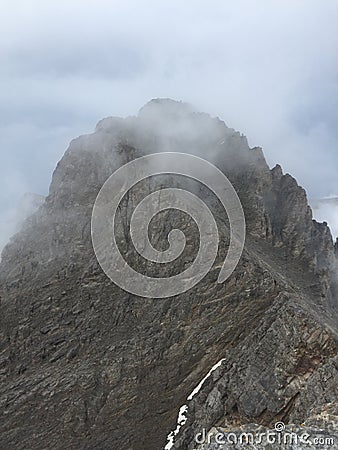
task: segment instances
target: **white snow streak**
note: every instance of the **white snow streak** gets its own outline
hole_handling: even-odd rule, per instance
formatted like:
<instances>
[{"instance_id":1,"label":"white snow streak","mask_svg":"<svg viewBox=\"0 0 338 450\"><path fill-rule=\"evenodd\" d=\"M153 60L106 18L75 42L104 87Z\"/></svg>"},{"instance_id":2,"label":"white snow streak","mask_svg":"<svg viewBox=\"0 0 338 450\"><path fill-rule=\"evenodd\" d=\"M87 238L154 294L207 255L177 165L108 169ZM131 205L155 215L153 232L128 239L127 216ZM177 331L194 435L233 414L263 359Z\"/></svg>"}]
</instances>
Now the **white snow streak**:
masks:
<instances>
[{"instance_id":1,"label":"white snow streak","mask_svg":"<svg viewBox=\"0 0 338 450\"><path fill-rule=\"evenodd\" d=\"M222 363L225 359L224 358L222 359L212 367L208 373L201 381L187 398L189 401L199 392L202 387L204 383L210 376Z\"/></svg>"},{"instance_id":2,"label":"white snow streak","mask_svg":"<svg viewBox=\"0 0 338 450\"><path fill-rule=\"evenodd\" d=\"M173 448L175 439L175 437L179 432L181 428L186 422L187 418L186 414L188 410L188 405L183 405L180 409L178 414L177 425L175 430L171 431L167 437L168 442L165 447L165 450L169 450ZM208 373L201 381L187 398L188 401L191 401L195 395L199 392L205 382L210 376L222 363L225 359L224 358L219 361L210 369Z\"/></svg>"},{"instance_id":3,"label":"white snow streak","mask_svg":"<svg viewBox=\"0 0 338 450\"><path fill-rule=\"evenodd\" d=\"M168 442L166 446L165 445L165 450L169 450L173 447L174 443L174 439L177 434L178 434L181 427L186 423L187 419L186 415L184 414L188 411L188 407L187 405L183 405L180 409L178 416L176 429L174 431L170 432L168 436L167 437Z\"/></svg>"}]
</instances>

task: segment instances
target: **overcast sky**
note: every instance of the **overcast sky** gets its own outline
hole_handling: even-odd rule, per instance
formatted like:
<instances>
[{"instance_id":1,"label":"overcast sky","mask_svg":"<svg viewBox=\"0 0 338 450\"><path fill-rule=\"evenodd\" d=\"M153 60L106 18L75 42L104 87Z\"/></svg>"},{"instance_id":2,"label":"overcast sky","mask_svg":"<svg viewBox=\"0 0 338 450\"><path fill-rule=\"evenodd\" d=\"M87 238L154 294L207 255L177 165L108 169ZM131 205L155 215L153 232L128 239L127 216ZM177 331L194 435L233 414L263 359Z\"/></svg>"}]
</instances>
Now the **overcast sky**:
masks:
<instances>
[{"instance_id":1,"label":"overcast sky","mask_svg":"<svg viewBox=\"0 0 338 450\"><path fill-rule=\"evenodd\" d=\"M251 146L262 146L269 164L281 163L285 171L292 173L312 197L338 195L338 58L338 4L337 0L229 1L172 0L168 1L120 0L72 1L0 0L0 155L0 222L6 220L6 214L25 191L47 194L52 171L73 137L92 131L98 120L106 116L135 114L142 105L153 97L169 97L190 102L199 109L222 118L227 124L246 134Z\"/></svg>"}]
</instances>

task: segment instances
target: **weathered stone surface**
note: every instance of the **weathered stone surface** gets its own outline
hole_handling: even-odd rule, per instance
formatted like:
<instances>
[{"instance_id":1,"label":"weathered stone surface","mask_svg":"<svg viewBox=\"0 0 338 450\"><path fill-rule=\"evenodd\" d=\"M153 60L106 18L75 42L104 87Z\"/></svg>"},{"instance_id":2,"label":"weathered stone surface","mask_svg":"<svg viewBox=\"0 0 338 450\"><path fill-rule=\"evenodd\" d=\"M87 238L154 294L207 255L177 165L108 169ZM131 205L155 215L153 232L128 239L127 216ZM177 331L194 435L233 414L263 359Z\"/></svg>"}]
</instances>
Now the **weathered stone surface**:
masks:
<instances>
[{"instance_id":1,"label":"weathered stone surface","mask_svg":"<svg viewBox=\"0 0 338 450\"><path fill-rule=\"evenodd\" d=\"M316 416L316 408L337 403L337 312L336 259L331 235L327 226L313 221L304 191L290 175L284 175L280 167L270 170L260 148L250 149L245 137L205 114L196 113L188 106L177 102L156 100L145 106L138 117L105 119L98 124L95 133L74 140L54 172L49 194L45 202L3 251L0 269L0 448L12 449L78 448L85 449L159 449L164 447L167 435L175 423L179 408L204 375L221 357L226 359L189 404L188 420L177 437L176 448L193 448L193 433L202 428L209 429L216 425L257 423L268 426L279 420L296 424ZM200 196L210 204L220 228L221 242L219 256L209 274L190 291L170 299L143 299L122 291L105 276L97 262L91 245L90 226L92 207L99 189L114 170L133 158L159 150L183 151L205 156L224 171L236 187L244 207L248 229L246 245L241 261L230 279L224 284L215 283L229 240L226 215L207 190L199 189ZM187 234L188 248L174 268L162 269L167 276L193 259L196 249L196 233L189 237L190 223L185 216L170 214L155 221L150 232L160 247L171 228L182 228ZM164 177L138 187L126 198L117 231L119 242L129 258L135 257L126 233L130 213L139 200L155 187L169 185L173 180ZM159 270L134 259L139 269ZM185 187L185 180L174 180L177 185Z\"/></svg>"}]
</instances>

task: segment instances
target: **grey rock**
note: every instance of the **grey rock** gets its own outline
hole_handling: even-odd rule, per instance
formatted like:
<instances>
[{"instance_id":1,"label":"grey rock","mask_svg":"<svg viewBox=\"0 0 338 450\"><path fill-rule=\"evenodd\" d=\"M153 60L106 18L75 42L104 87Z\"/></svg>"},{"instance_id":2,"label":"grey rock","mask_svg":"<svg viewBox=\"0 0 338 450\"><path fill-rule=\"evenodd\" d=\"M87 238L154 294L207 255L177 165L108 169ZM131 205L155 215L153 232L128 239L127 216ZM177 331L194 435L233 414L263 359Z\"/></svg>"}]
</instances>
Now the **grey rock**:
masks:
<instances>
[{"instance_id":1,"label":"grey rock","mask_svg":"<svg viewBox=\"0 0 338 450\"><path fill-rule=\"evenodd\" d=\"M48 197L23 228L3 250L0 273L0 447L8 449L159 449L165 447L167 434L174 428L178 411L194 388L215 363L224 358L222 365L207 379L199 393L189 402L188 419L177 436L175 448L194 448L194 433L217 426L257 424L268 427L278 420L296 424L307 421L314 430L321 425L318 409L337 404L337 295L336 260L330 228L313 220L305 192L290 175L284 175L280 167L270 170L259 147L250 150L246 138L222 122L179 102L157 99L145 106L137 117L105 119L98 124L94 133L74 139L54 172ZM206 189L199 188L199 195L210 205L219 226L221 242L215 265L206 277L190 291L170 299L143 299L125 292L112 283L100 269L91 245L90 224L93 203L102 185L114 170L126 162L148 153L168 149L201 155L215 163L230 179L239 193L245 212L248 231L245 249L238 267L225 284L215 283L229 240L228 223L224 212ZM135 255L128 238L128 219L136 203L155 187L164 187L174 181L164 177L139 185L125 201L116 231L121 248L137 267L158 276L166 276L180 271L194 256L196 249L196 231L186 217L170 212L152 223L150 237L161 246L171 228L182 228L187 234L187 251L171 268L148 266ZM176 185L186 187L185 180L177 180Z\"/></svg>"}]
</instances>

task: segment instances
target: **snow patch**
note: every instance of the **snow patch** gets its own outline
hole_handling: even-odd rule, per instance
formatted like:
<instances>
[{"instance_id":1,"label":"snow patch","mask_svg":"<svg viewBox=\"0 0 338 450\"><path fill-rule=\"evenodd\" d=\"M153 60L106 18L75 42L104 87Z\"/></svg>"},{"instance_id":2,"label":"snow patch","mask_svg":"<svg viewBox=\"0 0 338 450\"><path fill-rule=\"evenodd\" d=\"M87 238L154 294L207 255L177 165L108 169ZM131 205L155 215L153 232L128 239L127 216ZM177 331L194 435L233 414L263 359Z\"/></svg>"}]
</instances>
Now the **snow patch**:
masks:
<instances>
[{"instance_id":1,"label":"snow patch","mask_svg":"<svg viewBox=\"0 0 338 450\"><path fill-rule=\"evenodd\" d=\"M171 431L167 437L167 441L168 441L167 445L165 446L165 450L169 450L173 448L175 436L179 433L181 427L185 424L187 420L187 416L185 415L188 410L188 405L184 405L180 408L177 421L177 425L175 430Z\"/></svg>"},{"instance_id":2,"label":"snow patch","mask_svg":"<svg viewBox=\"0 0 338 450\"><path fill-rule=\"evenodd\" d=\"M177 425L175 429L168 434L167 439L168 442L165 447L165 450L169 450L173 448L175 439L181 428L187 422L187 418L186 414L188 410L188 405L184 405L180 408L177 420ZM191 401L195 395L199 392L205 382L218 367L220 367L225 358L224 358L219 361L210 369L208 373L201 381L191 393L187 398L188 401Z\"/></svg>"},{"instance_id":3,"label":"snow patch","mask_svg":"<svg viewBox=\"0 0 338 450\"><path fill-rule=\"evenodd\" d=\"M219 361L212 367L208 373L201 381L187 398L188 401L192 400L192 399L200 390L205 382L210 376L222 363L225 359L224 358Z\"/></svg>"}]
</instances>

